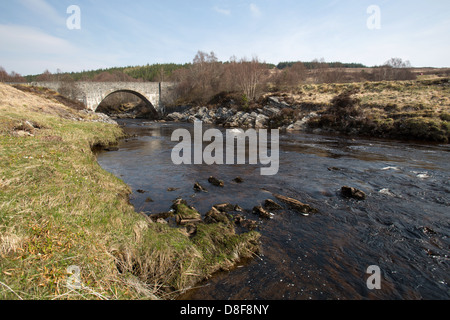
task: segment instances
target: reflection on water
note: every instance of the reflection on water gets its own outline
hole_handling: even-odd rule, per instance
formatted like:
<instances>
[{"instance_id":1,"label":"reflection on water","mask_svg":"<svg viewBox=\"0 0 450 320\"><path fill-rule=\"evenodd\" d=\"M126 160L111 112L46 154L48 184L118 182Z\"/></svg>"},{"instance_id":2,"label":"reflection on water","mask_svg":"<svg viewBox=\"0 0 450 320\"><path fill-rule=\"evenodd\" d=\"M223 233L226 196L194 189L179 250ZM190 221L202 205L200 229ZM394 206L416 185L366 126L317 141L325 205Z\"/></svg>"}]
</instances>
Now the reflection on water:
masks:
<instances>
[{"instance_id":1,"label":"reflection on water","mask_svg":"<svg viewBox=\"0 0 450 320\"><path fill-rule=\"evenodd\" d=\"M100 153L97 158L102 167L124 180L134 191L131 201L138 211L153 213L167 211L176 197L182 197L204 214L215 204L227 202L240 205L249 219L258 220L250 211L266 199L276 200L270 192L290 196L319 209L320 213L306 217L287 209L276 212L272 220L259 221L263 250L261 255L230 272L220 273L197 289L187 293L181 298L188 299L449 299L449 240L450 170L448 145L429 145L302 134L282 134L280 138L280 170L277 176L260 176L259 166L247 165L188 165L174 166L171 160L172 148L178 143L171 141L172 132L180 127L192 130L192 124L160 124L134 120L124 122L129 133L138 136L121 142L119 152ZM382 272L382 289L370 291L366 285L366 269L372 265L378 265ZM360 202L344 199L338 193L343 185L350 185L366 192L368 200ZM215 188L206 181L211 175L225 181L225 188ZM193 189L194 182L202 183L210 192L196 194ZM231 181L238 176L244 179L243 185Z\"/></svg>"}]
</instances>

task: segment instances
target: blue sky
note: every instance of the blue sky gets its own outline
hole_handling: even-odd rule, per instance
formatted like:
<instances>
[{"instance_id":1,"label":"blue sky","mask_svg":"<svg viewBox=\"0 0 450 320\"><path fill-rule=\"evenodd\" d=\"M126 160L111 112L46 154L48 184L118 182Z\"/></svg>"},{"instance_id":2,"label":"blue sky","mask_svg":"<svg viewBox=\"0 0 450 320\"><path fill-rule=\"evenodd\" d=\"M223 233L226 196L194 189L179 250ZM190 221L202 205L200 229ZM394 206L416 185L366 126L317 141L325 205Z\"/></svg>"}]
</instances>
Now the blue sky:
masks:
<instances>
[{"instance_id":1,"label":"blue sky","mask_svg":"<svg viewBox=\"0 0 450 320\"><path fill-rule=\"evenodd\" d=\"M171 62L180 63L191 62L198 50L209 52L213 50L221 61L228 61L234 54L237 58L258 56L260 60L276 64L282 61L307 61L323 58L327 61L358 62L371 66L381 64L393 57L410 60L413 66L450 67L450 0L411 1L397 0L324 0L311 1L289 0L168 0L162 1L142 0L0 0L0 63L8 72L15 71L24 75L42 73L46 68L53 72L59 69L67 72L101 68ZM69 5L77 5L80 9L80 30L68 30L66 22L71 15L66 12ZM380 10L380 29L369 29L366 22L373 15L366 10L372 5L376 5Z\"/></svg>"}]
</instances>

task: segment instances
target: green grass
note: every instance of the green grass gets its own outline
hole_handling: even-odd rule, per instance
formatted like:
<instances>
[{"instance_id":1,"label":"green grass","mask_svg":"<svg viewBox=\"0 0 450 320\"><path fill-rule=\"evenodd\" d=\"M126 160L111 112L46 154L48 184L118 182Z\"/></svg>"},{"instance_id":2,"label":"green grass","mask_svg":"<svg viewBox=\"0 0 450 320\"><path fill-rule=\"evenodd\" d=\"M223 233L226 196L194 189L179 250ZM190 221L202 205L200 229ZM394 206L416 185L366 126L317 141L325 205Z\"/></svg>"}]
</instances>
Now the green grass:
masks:
<instances>
[{"instance_id":1,"label":"green grass","mask_svg":"<svg viewBox=\"0 0 450 320\"><path fill-rule=\"evenodd\" d=\"M0 299L26 299L30 300L57 299L169 299L210 276L214 272L242 258L250 257L258 248L258 234L251 233L247 236L223 235L217 231L224 228L219 224L208 226L208 232L201 232L191 239L182 229L154 223L137 213L129 203L130 188L122 181L100 167L91 149L96 145L111 145L124 135L122 130L116 125L89 122L90 116L86 117L61 105L17 91L10 87L0 84ZM79 266L83 288L75 289L67 285L71 275L66 272L69 266ZM31 136L17 137L17 131L28 120L40 128L30 132ZM78 119L85 117L84 121L74 121L71 116ZM221 235L220 241L215 240L215 235Z\"/></svg>"}]
</instances>

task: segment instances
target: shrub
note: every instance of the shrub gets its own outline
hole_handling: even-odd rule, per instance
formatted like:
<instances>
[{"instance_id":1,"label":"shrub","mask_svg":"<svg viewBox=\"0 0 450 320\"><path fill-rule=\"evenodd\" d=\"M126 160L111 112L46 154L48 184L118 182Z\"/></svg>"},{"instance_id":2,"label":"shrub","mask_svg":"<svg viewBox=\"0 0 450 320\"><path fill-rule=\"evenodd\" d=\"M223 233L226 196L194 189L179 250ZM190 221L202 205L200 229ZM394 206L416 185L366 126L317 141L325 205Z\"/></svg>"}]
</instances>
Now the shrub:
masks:
<instances>
[{"instance_id":1,"label":"shrub","mask_svg":"<svg viewBox=\"0 0 450 320\"><path fill-rule=\"evenodd\" d=\"M450 121L450 114L445 112L444 112L440 115L440 119L443 121Z\"/></svg>"},{"instance_id":2,"label":"shrub","mask_svg":"<svg viewBox=\"0 0 450 320\"><path fill-rule=\"evenodd\" d=\"M449 136L449 132L444 124L440 122L430 119L419 117L415 118L411 118L405 119L400 120L395 123L395 134L403 137L407 137L410 139L424 140L428 141L443 142L448 142Z\"/></svg>"}]
</instances>

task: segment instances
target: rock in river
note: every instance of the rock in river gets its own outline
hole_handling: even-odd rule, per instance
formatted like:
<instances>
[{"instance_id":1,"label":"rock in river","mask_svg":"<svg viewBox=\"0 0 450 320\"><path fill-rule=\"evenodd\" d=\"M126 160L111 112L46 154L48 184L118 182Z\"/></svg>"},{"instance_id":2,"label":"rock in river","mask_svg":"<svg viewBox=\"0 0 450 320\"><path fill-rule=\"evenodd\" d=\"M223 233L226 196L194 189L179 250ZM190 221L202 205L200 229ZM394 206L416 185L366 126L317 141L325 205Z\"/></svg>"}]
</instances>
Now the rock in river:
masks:
<instances>
[{"instance_id":1,"label":"rock in river","mask_svg":"<svg viewBox=\"0 0 450 320\"><path fill-rule=\"evenodd\" d=\"M261 206L257 206L253 208L253 213L260 216L262 218L266 219L270 219L272 218L272 214L268 211L266 210Z\"/></svg>"},{"instance_id":2,"label":"rock in river","mask_svg":"<svg viewBox=\"0 0 450 320\"><path fill-rule=\"evenodd\" d=\"M310 213L316 213L319 211L307 204L305 204L295 199L276 194L273 195L279 200L287 204L293 209L305 215L307 215Z\"/></svg>"},{"instance_id":3,"label":"rock in river","mask_svg":"<svg viewBox=\"0 0 450 320\"><path fill-rule=\"evenodd\" d=\"M365 200L366 198L366 194L362 191L352 187L344 186L341 189L341 195L347 198L351 198L359 200Z\"/></svg>"},{"instance_id":4,"label":"rock in river","mask_svg":"<svg viewBox=\"0 0 450 320\"><path fill-rule=\"evenodd\" d=\"M216 178L211 176L208 180L208 182L214 185L215 186L220 187L224 187L224 182Z\"/></svg>"},{"instance_id":5,"label":"rock in river","mask_svg":"<svg viewBox=\"0 0 450 320\"><path fill-rule=\"evenodd\" d=\"M195 182L194 189L197 192L208 192L206 188L205 188L197 182L196 184Z\"/></svg>"}]
</instances>

